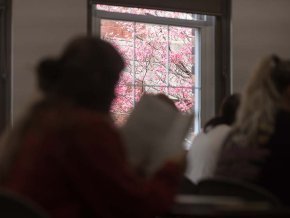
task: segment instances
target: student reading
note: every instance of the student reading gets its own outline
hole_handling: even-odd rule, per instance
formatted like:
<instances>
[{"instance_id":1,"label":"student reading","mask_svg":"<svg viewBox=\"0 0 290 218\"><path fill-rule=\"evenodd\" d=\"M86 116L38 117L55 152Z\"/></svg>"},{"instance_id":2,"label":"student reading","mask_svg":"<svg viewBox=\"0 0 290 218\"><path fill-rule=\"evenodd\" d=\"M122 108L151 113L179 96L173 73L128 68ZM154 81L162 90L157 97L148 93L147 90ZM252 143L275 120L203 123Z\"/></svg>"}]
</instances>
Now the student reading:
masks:
<instances>
[{"instance_id":1,"label":"student reading","mask_svg":"<svg viewBox=\"0 0 290 218\"><path fill-rule=\"evenodd\" d=\"M2 140L0 162L0 180L2 188L23 196L35 202L44 208L51 217L60 218L96 217L101 218L126 217L153 217L168 210L172 204L182 172L183 155L178 154L170 159L149 179L140 178L132 169L128 163L120 136L111 119L109 111L111 103L114 97L114 88L124 67L124 62L121 56L109 43L97 38L84 36L75 39L67 45L59 58L45 59L39 63L37 70L38 85L43 94L43 98L32 106L26 115L9 133L7 137Z\"/></svg>"}]
</instances>

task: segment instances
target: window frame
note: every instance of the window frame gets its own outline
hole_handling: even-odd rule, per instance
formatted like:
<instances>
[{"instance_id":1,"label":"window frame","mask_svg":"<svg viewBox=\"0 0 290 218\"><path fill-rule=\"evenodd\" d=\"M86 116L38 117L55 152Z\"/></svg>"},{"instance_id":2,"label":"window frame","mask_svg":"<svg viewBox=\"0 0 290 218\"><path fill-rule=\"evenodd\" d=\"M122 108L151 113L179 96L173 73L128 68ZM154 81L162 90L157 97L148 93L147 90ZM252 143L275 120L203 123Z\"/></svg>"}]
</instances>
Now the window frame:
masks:
<instances>
[{"instance_id":1,"label":"window frame","mask_svg":"<svg viewBox=\"0 0 290 218\"><path fill-rule=\"evenodd\" d=\"M202 28L203 30L200 35L201 45L201 54L205 56L214 57L214 62L209 65L202 61L199 65L203 72L201 75L205 77L201 79L201 96L204 96L200 99L202 110L200 116L201 124L199 125L203 126L205 122L217 113L223 98L230 93L230 16L231 0L182 0L177 2L176 0L158 1L149 0L145 1L139 0L88 0L88 34L92 35L96 29L93 29L94 24L92 18L94 15L93 5L100 4L129 7L138 7L152 9L190 13L206 15L215 15L215 23L214 28ZM214 71L213 77L210 73L204 73L205 72ZM214 45L209 41L212 41L211 36L213 36ZM201 57L201 60L205 60L206 57ZM205 87L212 87L211 90ZM211 54L213 50L215 54Z\"/></svg>"},{"instance_id":2,"label":"window frame","mask_svg":"<svg viewBox=\"0 0 290 218\"><path fill-rule=\"evenodd\" d=\"M0 55L1 53L0 60L0 106L1 104L0 111L0 134L7 126L11 125L11 9L12 3L8 0L1 0L0 3Z\"/></svg>"}]
</instances>

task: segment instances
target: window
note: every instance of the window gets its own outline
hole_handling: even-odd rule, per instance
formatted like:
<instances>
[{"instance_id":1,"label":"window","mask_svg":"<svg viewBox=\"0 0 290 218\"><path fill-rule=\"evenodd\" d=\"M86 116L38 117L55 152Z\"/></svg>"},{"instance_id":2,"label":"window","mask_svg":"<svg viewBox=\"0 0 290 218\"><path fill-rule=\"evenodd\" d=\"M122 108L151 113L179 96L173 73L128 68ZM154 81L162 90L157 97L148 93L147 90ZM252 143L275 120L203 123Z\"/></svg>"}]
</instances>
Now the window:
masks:
<instances>
[{"instance_id":1,"label":"window","mask_svg":"<svg viewBox=\"0 0 290 218\"><path fill-rule=\"evenodd\" d=\"M215 114L215 99L216 79L215 74L216 48L215 44L216 40L216 17L203 14L196 14L180 11L173 11L161 10L157 7L153 9L145 7L126 7L117 5L98 4L98 0L91 5L92 13L91 21L92 33L111 42L124 55L126 62L126 68L122 74L120 81L116 89L117 97L112 107L112 112L115 119L118 124L122 124L132 109L143 93L164 93L171 98L179 109L185 112L195 112L194 132L198 132L203 122Z\"/></svg>"}]
</instances>

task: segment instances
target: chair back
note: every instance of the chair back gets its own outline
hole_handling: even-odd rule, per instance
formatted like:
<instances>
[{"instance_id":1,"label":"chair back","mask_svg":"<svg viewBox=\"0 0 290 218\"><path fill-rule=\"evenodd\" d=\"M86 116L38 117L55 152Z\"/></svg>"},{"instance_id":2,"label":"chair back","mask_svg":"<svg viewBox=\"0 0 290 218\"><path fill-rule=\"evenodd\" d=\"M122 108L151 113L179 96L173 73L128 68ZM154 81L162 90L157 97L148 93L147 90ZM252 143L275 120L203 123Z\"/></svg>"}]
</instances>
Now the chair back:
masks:
<instances>
[{"instance_id":1,"label":"chair back","mask_svg":"<svg viewBox=\"0 0 290 218\"><path fill-rule=\"evenodd\" d=\"M196 194L197 188L196 184L195 184L189 179L188 179L185 175L182 179L178 194L188 194L186 195L194 194L192 195Z\"/></svg>"},{"instance_id":2,"label":"chair back","mask_svg":"<svg viewBox=\"0 0 290 218\"><path fill-rule=\"evenodd\" d=\"M281 203L276 196L264 189L256 185L246 182L238 180L219 177L215 178L211 178L205 179L199 182L197 186L197 195L224 196L229 196L238 197L244 200L256 202L259 201L267 203L272 206L280 206Z\"/></svg>"},{"instance_id":3,"label":"chair back","mask_svg":"<svg viewBox=\"0 0 290 218\"><path fill-rule=\"evenodd\" d=\"M6 191L0 191L0 217L3 218L48 218L48 217L44 211L39 207L35 204L21 197Z\"/></svg>"}]
</instances>

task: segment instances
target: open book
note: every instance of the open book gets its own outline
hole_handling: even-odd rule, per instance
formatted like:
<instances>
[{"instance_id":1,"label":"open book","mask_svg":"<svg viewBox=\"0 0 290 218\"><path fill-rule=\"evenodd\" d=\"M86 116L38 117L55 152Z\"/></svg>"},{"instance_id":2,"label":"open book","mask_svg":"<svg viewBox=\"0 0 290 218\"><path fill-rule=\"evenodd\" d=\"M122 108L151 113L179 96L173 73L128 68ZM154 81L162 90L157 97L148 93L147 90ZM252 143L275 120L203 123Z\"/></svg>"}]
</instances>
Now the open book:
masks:
<instances>
[{"instance_id":1,"label":"open book","mask_svg":"<svg viewBox=\"0 0 290 218\"><path fill-rule=\"evenodd\" d=\"M133 166L136 169L146 176L150 176L159 169L166 160L176 155L184 150L184 143L190 127L192 126L193 114L184 114L179 111L172 105L157 96L145 94L141 98L129 117L127 121L121 129L121 134L127 147L128 157L130 162Z\"/></svg>"}]
</instances>

